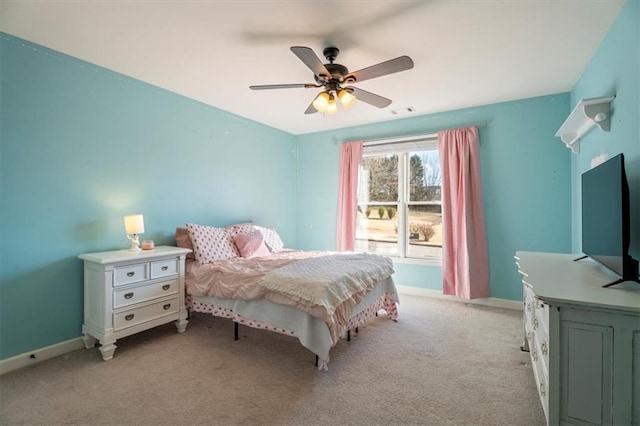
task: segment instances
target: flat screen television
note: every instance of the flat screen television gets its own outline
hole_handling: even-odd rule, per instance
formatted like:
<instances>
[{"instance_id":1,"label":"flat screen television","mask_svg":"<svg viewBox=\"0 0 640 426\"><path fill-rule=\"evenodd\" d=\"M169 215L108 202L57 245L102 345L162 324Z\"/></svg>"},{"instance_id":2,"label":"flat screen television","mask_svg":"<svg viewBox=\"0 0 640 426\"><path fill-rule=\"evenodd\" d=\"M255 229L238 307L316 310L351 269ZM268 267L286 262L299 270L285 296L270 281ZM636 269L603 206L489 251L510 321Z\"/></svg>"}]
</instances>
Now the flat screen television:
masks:
<instances>
[{"instance_id":1,"label":"flat screen television","mask_svg":"<svg viewBox=\"0 0 640 426\"><path fill-rule=\"evenodd\" d=\"M638 281L638 261L629 256L630 234L630 213L629 188L624 166L624 154L620 154L592 168L582 175L582 249L583 253L616 273L620 279L605 286L612 285L622 281Z\"/></svg>"}]
</instances>

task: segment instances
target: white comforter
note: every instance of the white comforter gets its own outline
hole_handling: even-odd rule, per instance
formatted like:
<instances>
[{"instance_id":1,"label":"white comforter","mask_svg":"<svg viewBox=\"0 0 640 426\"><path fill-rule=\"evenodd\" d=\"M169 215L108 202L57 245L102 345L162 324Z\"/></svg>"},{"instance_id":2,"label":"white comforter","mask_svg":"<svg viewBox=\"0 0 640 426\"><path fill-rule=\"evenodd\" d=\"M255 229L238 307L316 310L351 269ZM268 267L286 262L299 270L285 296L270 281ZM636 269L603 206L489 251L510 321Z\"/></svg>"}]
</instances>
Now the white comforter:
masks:
<instances>
[{"instance_id":1,"label":"white comforter","mask_svg":"<svg viewBox=\"0 0 640 426\"><path fill-rule=\"evenodd\" d=\"M389 276L394 272L390 258L363 253L345 254L339 253L299 260L265 274L256 284L267 291L289 298L308 307L319 306L324 307L329 315L333 315L339 305L353 298L356 304L369 291L373 288L376 282Z\"/></svg>"}]
</instances>

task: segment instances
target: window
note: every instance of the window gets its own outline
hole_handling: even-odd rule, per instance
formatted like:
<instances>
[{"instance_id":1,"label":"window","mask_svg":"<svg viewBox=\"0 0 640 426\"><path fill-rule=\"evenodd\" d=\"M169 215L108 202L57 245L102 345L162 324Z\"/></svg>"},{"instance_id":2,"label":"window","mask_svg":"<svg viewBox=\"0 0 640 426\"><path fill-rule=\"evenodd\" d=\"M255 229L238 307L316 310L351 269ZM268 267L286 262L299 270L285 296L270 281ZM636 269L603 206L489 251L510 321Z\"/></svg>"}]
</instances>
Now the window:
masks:
<instances>
[{"instance_id":1,"label":"window","mask_svg":"<svg viewBox=\"0 0 640 426\"><path fill-rule=\"evenodd\" d=\"M365 143L362 163L359 174L357 226L356 233L356 250L364 251L402 258L427 260L431 263L441 264L442 235L441 185L440 163L437 147L437 139L434 135L368 145Z\"/></svg>"}]
</instances>

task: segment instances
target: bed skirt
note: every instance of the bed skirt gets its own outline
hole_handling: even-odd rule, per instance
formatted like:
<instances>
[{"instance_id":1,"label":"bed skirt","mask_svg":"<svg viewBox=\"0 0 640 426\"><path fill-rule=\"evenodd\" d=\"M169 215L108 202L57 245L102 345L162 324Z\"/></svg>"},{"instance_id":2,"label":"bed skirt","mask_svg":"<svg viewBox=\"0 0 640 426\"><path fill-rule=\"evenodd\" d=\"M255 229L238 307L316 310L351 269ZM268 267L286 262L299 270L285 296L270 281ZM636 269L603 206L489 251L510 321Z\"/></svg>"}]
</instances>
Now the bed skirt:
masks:
<instances>
[{"instance_id":1,"label":"bed skirt","mask_svg":"<svg viewBox=\"0 0 640 426\"><path fill-rule=\"evenodd\" d=\"M297 338L303 346L310 350L318 356L318 368L326 371L329 360L329 350L337 343L332 340L327 324L319 318L310 315L291 306L278 304L265 300L253 300L247 301L235 299L223 299L212 297L193 296L187 295L186 302L188 309L195 312L209 313L215 316L232 319L236 323L254 328L268 330ZM379 311L384 310L390 319L397 321L398 315L397 304L399 300L393 281L391 277L378 282L374 288L355 307L347 324L340 328L340 338L346 338L350 332L377 315Z\"/></svg>"}]
</instances>

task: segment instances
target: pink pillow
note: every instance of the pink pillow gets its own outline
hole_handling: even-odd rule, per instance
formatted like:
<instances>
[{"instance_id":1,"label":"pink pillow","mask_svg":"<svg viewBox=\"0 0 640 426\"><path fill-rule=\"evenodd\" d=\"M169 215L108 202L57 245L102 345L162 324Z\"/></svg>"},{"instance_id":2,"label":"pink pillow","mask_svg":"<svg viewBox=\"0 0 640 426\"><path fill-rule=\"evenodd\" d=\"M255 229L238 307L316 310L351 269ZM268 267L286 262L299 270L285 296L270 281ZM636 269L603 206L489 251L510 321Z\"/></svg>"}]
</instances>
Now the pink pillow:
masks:
<instances>
[{"instance_id":1,"label":"pink pillow","mask_svg":"<svg viewBox=\"0 0 640 426\"><path fill-rule=\"evenodd\" d=\"M242 233L235 236L235 244L240 253L241 256L245 258L268 256L270 252L264 242L264 238L260 230L247 233Z\"/></svg>"}]
</instances>

